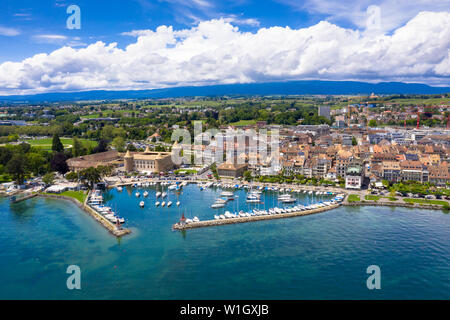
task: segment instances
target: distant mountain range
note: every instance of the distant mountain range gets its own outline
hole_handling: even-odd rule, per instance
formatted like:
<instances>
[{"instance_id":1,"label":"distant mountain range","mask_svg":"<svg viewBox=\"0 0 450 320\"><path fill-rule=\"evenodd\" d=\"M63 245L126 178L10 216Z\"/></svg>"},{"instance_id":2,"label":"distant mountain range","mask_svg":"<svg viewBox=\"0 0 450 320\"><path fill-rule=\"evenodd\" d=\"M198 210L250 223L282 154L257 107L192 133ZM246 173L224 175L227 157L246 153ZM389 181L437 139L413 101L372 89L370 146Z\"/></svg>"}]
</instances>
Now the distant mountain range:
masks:
<instances>
[{"instance_id":1,"label":"distant mountain range","mask_svg":"<svg viewBox=\"0 0 450 320\"><path fill-rule=\"evenodd\" d=\"M368 95L372 93L379 94L433 94L450 93L450 87L434 87L423 84L410 84L398 82L391 82L371 83L351 81L298 81L224 85L177 87L163 89L145 90L112 91L102 90L75 92L45 93L41 94L31 95L0 96L0 102L22 102L26 103L66 101L97 100L135 99L156 98L170 98L204 96L253 96L258 95L262 96L273 95L354 95L363 94Z\"/></svg>"}]
</instances>

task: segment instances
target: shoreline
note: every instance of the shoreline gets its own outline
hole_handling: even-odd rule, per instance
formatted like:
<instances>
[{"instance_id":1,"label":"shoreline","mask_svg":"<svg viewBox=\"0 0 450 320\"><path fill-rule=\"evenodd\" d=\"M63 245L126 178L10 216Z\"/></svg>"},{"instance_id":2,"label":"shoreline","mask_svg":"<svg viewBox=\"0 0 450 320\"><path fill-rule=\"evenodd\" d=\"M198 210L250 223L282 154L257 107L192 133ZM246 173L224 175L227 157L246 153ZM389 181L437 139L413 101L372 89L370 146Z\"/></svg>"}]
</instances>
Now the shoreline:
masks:
<instances>
[{"instance_id":1,"label":"shoreline","mask_svg":"<svg viewBox=\"0 0 450 320\"><path fill-rule=\"evenodd\" d=\"M414 209L437 210L444 211L443 206L439 205L421 204L398 203L382 202L377 202L359 201L355 201L353 202L345 202L341 205L346 206L378 206L399 207L409 208Z\"/></svg>"},{"instance_id":2,"label":"shoreline","mask_svg":"<svg viewBox=\"0 0 450 320\"><path fill-rule=\"evenodd\" d=\"M131 230L126 228L119 229L112 223L106 219L94 210L84 203L82 203L76 199L71 197L64 196L55 194L56 195L44 194L37 194L37 196L47 198L69 201L73 203L82 210L86 213L93 218L105 228L113 235L116 237L121 237L131 233Z\"/></svg>"}]
</instances>

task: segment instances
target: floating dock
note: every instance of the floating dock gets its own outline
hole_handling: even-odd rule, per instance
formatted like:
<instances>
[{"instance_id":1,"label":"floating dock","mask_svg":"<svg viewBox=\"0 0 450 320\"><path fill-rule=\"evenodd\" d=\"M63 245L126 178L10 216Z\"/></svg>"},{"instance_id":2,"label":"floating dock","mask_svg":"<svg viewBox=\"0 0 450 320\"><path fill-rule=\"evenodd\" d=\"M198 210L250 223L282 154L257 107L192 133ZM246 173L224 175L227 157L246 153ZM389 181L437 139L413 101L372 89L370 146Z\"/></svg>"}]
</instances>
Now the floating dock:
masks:
<instances>
[{"instance_id":1,"label":"floating dock","mask_svg":"<svg viewBox=\"0 0 450 320\"><path fill-rule=\"evenodd\" d=\"M289 218L314 214L331 210L339 207L342 204L338 203L340 204L331 205L319 208L308 210L286 213L267 215L256 216L246 217L241 217L225 219L213 220L208 220L196 222L187 223L177 223L172 226L174 230L182 230L198 228L213 226L218 226L222 225L242 223L253 222L264 220L278 219Z\"/></svg>"}]
</instances>

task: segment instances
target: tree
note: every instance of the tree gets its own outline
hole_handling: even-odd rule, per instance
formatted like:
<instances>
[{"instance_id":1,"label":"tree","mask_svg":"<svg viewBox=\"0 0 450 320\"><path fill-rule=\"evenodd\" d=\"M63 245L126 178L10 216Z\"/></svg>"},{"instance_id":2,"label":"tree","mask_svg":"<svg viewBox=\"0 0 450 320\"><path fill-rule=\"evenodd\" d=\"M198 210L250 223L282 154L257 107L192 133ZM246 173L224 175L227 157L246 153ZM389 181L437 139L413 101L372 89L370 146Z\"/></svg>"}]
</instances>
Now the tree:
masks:
<instances>
[{"instance_id":1,"label":"tree","mask_svg":"<svg viewBox=\"0 0 450 320\"><path fill-rule=\"evenodd\" d=\"M110 176L112 174L113 170L114 169L110 166L101 166L101 165L97 167L97 169L101 177Z\"/></svg>"},{"instance_id":2,"label":"tree","mask_svg":"<svg viewBox=\"0 0 450 320\"><path fill-rule=\"evenodd\" d=\"M54 181L55 175L55 173L54 172L50 172L46 174L45 174L42 179L42 180L45 184L46 185L52 185Z\"/></svg>"},{"instance_id":3,"label":"tree","mask_svg":"<svg viewBox=\"0 0 450 320\"><path fill-rule=\"evenodd\" d=\"M69 170L68 166L66 162L67 158L65 154L63 152L59 152L54 154L50 162L51 168L54 171L56 171L62 174L64 174L69 171Z\"/></svg>"},{"instance_id":4,"label":"tree","mask_svg":"<svg viewBox=\"0 0 450 320\"><path fill-rule=\"evenodd\" d=\"M72 181L77 181L78 179L78 174L76 172L70 171L72 172L67 173L65 177L68 180L74 182Z\"/></svg>"},{"instance_id":5,"label":"tree","mask_svg":"<svg viewBox=\"0 0 450 320\"><path fill-rule=\"evenodd\" d=\"M43 166L45 166L47 161L46 160L41 154L37 153L29 153L25 155L27 159L28 168L33 174L37 175L46 171L46 167Z\"/></svg>"},{"instance_id":6,"label":"tree","mask_svg":"<svg viewBox=\"0 0 450 320\"><path fill-rule=\"evenodd\" d=\"M250 170L249 172L248 170L244 172L244 178L245 180L250 182L252 180L252 176Z\"/></svg>"},{"instance_id":7,"label":"tree","mask_svg":"<svg viewBox=\"0 0 450 320\"><path fill-rule=\"evenodd\" d=\"M117 151L122 152L124 151L125 145L125 140L120 136L118 136L113 140L112 144L116 149Z\"/></svg>"},{"instance_id":8,"label":"tree","mask_svg":"<svg viewBox=\"0 0 450 320\"><path fill-rule=\"evenodd\" d=\"M85 149L82 143L79 139L75 137L73 140L73 146L72 151L73 157L77 157L81 156L85 154Z\"/></svg>"},{"instance_id":9,"label":"tree","mask_svg":"<svg viewBox=\"0 0 450 320\"><path fill-rule=\"evenodd\" d=\"M93 153L99 153L107 151L107 141L103 139L101 139L98 144L93 150Z\"/></svg>"},{"instance_id":10,"label":"tree","mask_svg":"<svg viewBox=\"0 0 450 320\"><path fill-rule=\"evenodd\" d=\"M22 154L17 153L12 156L12 157L8 162L6 166L7 171L11 174L18 185L22 185L24 182L26 162L26 157Z\"/></svg>"},{"instance_id":11,"label":"tree","mask_svg":"<svg viewBox=\"0 0 450 320\"><path fill-rule=\"evenodd\" d=\"M352 137L352 145L355 146L358 144L358 143L355 137Z\"/></svg>"},{"instance_id":12,"label":"tree","mask_svg":"<svg viewBox=\"0 0 450 320\"><path fill-rule=\"evenodd\" d=\"M10 161L13 155L13 153L11 149L6 147L0 147L0 164L5 165Z\"/></svg>"},{"instance_id":13,"label":"tree","mask_svg":"<svg viewBox=\"0 0 450 320\"><path fill-rule=\"evenodd\" d=\"M127 145L127 150L133 152L137 151L136 147L132 144L131 143Z\"/></svg>"},{"instance_id":14,"label":"tree","mask_svg":"<svg viewBox=\"0 0 450 320\"><path fill-rule=\"evenodd\" d=\"M85 169L80 172L80 176L82 180L83 180L92 188L94 188L94 184L95 184L101 181L101 175L98 169L97 169L93 167L88 167L90 168Z\"/></svg>"},{"instance_id":15,"label":"tree","mask_svg":"<svg viewBox=\"0 0 450 320\"><path fill-rule=\"evenodd\" d=\"M52 146L52 150L55 152L62 152L64 151L64 147L60 140L59 136L56 133L53 137Z\"/></svg>"},{"instance_id":16,"label":"tree","mask_svg":"<svg viewBox=\"0 0 450 320\"><path fill-rule=\"evenodd\" d=\"M369 126L372 127L377 127L377 121L374 119L373 119L369 121Z\"/></svg>"}]
</instances>

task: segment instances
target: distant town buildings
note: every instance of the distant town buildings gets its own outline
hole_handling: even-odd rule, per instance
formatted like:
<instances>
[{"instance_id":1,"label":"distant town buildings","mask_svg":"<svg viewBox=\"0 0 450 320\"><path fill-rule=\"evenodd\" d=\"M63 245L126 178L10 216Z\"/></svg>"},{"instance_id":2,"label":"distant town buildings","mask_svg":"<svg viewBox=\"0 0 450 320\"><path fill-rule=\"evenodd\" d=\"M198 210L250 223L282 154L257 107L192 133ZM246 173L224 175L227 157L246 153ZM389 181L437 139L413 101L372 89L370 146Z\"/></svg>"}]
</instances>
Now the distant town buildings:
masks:
<instances>
[{"instance_id":1,"label":"distant town buildings","mask_svg":"<svg viewBox=\"0 0 450 320\"><path fill-rule=\"evenodd\" d=\"M319 106L318 109L318 115L324 117L328 119L332 118L330 116L331 107L329 106Z\"/></svg>"}]
</instances>

